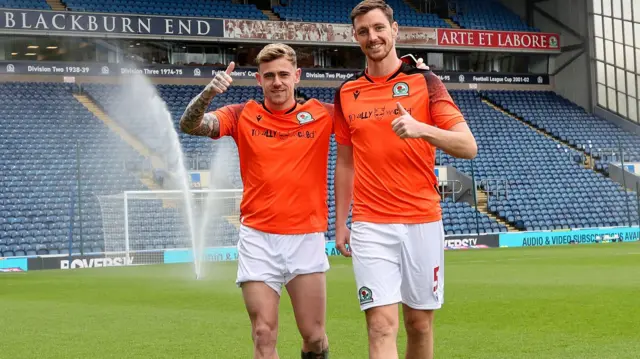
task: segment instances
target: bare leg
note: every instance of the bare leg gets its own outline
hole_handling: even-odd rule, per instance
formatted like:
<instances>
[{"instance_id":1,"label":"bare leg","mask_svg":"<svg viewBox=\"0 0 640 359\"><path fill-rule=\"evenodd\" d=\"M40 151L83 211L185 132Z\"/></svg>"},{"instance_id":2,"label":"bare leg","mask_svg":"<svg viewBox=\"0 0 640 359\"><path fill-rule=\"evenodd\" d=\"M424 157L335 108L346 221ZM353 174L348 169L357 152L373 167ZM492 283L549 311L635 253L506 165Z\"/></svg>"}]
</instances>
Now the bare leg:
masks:
<instances>
[{"instance_id":1,"label":"bare leg","mask_svg":"<svg viewBox=\"0 0 640 359\"><path fill-rule=\"evenodd\" d=\"M298 328L303 339L302 350L303 353L312 353L316 354L313 358L324 358L325 352L328 353L328 339L326 333L326 278L325 273L313 273L311 274L298 275L287 284L287 290L290 296Z\"/></svg>"},{"instance_id":2,"label":"bare leg","mask_svg":"<svg viewBox=\"0 0 640 359\"><path fill-rule=\"evenodd\" d=\"M242 284L242 291L246 307L252 326L252 337L254 344L254 359L279 359L276 348L278 329L278 310L280 297L273 289L263 282L247 282Z\"/></svg>"},{"instance_id":3,"label":"bare leg","mask_svg":"<svg viewBox=\"0 0 640 359\"><path fill-rule=\"evenodd\" d=\"M369 346L369 359L398 359L397 347L398 319L398 304L389 305L371 308L365 311L368 332Z\"/></svg>"},{"instance_id":4,"label":"bare leg","mask_svg":"<svg viewBox=\"0 0 640 359\"><path fill-rule=\"evenodd\" d=\"M403 311L405 326L407 333L407 346L406 359L433 359L434 352L433 333L434 310L419 310L413 309L403 304Z\"/></svg>"}]
</instances>

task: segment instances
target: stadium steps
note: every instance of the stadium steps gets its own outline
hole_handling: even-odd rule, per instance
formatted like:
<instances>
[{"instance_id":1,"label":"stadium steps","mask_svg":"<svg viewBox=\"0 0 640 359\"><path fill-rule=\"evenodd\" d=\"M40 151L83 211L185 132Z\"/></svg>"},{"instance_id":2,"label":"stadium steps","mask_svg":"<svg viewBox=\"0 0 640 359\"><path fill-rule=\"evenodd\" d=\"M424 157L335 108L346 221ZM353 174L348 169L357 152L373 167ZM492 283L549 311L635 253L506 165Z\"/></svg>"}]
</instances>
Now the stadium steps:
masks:
<instances>
[{"instance_id":1,"label":"stadium steps","mask_svg":"<svg viewBox=\"0 0 640 359\"><path fill-rule=\"evenodd\" d=\"M444 21L449 24L452 28L460 29L462 27L453 20L448 18L445 18Z\"/></svg>"},{"instance_id":2,"label":"stadium steps","mask_svg":"<svg viewBox=\"0 0 640 359\"><path fill-rule=\"evenodd\" d=\"M554 141L559 144L578 150L583 151L575 146L573 146L566 142L534 126L515 115L507 111L500 106L485 98L483 98L482 101L494 109L524 124L534 131ZM584 168L595 170L589 161L589 156L585 156L587 157L587 162L583 163Z\"/></svg>"},{"instance_id":3,"label":"stadium steps","mask_svg":"<svg viewBox=\"0 0 640 359\"><path fill-rule=\"evenodd\" d=\"M59 0L46 0L47 4L51 7L52 10L57 11L66 11L67 9L66 5L61 1Z\"/></svg>"},{"instance_id":4,"label":"stadium steps","mask_svg":"<svg viewBox=\"0 0 640 359\"><path fill-rule=\"evenodd\" d=\"M261 10L261 12L267 16L270 22L271 21L281 21L281 18L271 10Z\"/></svg>"},{"instance_id":5,"label":"stadium steps","mask_svg":"<svg viewBox=\"0 0 640 359\"><path fill-rule=\"evenodd\" d=\"M407 5L413 10L417 13L421 13L421 11L411 2L413 1L407 0L403 0L403 2Z\"/></svg>"},{"instance_id":6,"label":"stadium steps","mask_svg":"<svg viewBox=\"0 0 640 359\"><path fill-rule=\"evenodd\" d=\"M163 161L137 139L121 127L113 120L96 104L86 95L77 94L73 94L77 101L79 102L106 125L110 129L117 134L128 144L135 150L143 156L151 159L151 164L154 169L163 169L164 167ZM140 181L151 190L162 190L162 188L149 177L140 176Z\"/></svg>"},{"instance_id":7,"label":"stadium steps","mask_svg":"<svg viewBox=\"0 0 640 359\"><path fill-rule=\"evenodd\" d=\"M534 131L560 144L574 148L571 146L567 143L553 136L546 132L535 127L518 117L505 110L498 105L485 98L482 98L482 102L483 102L495 110L500 112L524 124Z\"/></svg>"},{"instance_id":8,"label":"stadium steps","mask_svg":"<svg viewBox=\"0 0 640 359\"><path fill-rule=\"evenodd\" d=\"M511 224L496 216L488 210L489 206L488 205L488 196L486 192L482 190L477 190L477 210L485 214L490 218L503 225L506 226L509 232L519 232L519 230Z\"/></svg>"}]
</instances>

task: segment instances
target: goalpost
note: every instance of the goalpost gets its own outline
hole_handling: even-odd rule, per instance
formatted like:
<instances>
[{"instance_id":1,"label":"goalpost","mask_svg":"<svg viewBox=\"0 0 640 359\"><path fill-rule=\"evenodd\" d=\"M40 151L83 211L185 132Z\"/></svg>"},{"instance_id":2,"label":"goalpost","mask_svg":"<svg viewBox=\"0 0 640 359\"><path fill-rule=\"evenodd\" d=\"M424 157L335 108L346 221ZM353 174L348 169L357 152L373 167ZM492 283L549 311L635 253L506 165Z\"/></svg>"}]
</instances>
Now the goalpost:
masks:
<instances>
[{"instance_id":1,"label":"goalpost","mask_svg":"<svg viewBox=\"0 0 640 359\"><path fill-rule=\"evenodd\" d=\"M206 190L191 189L187 192L178 190L127 191L118 194L98 196L102 217L105 257L117 260L124 265L143 265L164 263L165 251L180 250L198 254L192 259L198 269L206 248L217 247L235 246L238 240L239 210L242 193L242 189Z\"/></svg>"}]
</instances>

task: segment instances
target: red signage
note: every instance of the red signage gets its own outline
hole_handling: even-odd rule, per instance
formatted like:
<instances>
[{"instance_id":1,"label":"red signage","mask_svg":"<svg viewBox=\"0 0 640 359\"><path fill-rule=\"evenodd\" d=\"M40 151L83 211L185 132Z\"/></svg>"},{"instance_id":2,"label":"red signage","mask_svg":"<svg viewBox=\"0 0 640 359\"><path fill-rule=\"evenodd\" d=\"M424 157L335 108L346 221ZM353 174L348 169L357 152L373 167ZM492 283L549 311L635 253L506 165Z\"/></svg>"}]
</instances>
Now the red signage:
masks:
<instances>
[{"instance_id":1,"label":"red signage","mask_svg":"<svg viewBox=\"0 0 640 359\"><path fill-rule=\"evenodd\" d=\"M438 46L447 47L495 48L533 50L560 50L560 44L559 35L551 33L494 31L484 30L448 29L441 29L437 29L438 42Z\"/></svg>"}]
</instances>

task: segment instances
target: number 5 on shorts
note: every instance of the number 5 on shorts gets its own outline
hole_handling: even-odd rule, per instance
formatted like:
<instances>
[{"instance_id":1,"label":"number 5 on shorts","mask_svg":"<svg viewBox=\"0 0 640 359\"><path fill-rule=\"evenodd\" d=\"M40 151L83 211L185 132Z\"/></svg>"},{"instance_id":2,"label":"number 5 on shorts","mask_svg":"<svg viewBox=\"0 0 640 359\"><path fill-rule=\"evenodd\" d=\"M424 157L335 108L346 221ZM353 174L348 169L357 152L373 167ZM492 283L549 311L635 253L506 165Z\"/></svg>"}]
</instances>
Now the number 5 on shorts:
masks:
<instances>
[{"instance_id":1,"label":"number 5 on shorts","mask_svg":"<svg viewBox=\"0 0 640 359\"><path fill-rule=\"evenodd\" d=\"M439 266L435 266L437 267L434 267L433 280L433 284L434 284L433 288L433 292L436 293L438 289L438 275L440 267Z\"/></svg>"}]
</instances>

